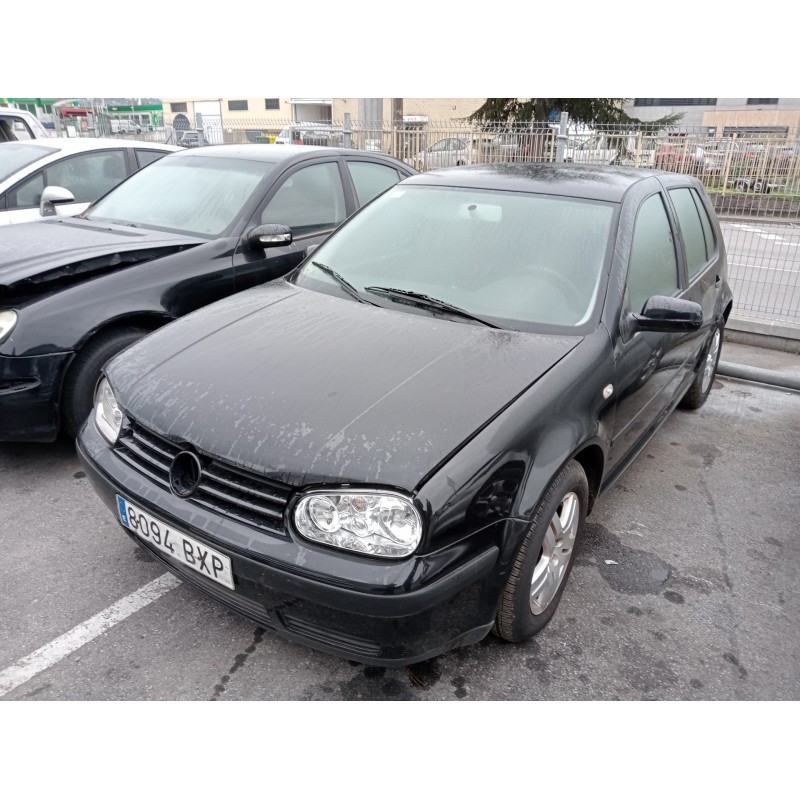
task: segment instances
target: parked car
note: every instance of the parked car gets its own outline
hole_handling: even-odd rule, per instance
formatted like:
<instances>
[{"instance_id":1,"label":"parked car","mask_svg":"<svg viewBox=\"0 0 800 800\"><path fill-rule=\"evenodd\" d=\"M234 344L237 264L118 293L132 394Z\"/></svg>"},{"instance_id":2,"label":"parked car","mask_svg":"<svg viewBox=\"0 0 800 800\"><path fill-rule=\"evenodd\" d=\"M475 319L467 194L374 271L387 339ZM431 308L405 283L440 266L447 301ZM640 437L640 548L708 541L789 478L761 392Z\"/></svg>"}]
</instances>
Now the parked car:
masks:
<instances>
[{"instance_id":1,"label":"parked car","mask_svg":"<svg viewBox=\"0 0 800 800\"><path fill-rule=\"evenodd\" d=\"M308 247L319 244L356 209L414 170L387 156L348 150L254 144L213 146L175 152L135 174L79 216L11 226L0 237L0 440L52 441L61 429L72 436L89 412L102 365L108 358L154 329L208 303L283 274L299 264ZM270 223L292 225L294 236L275 233Z\"/></svg>"},{"instance_id":2,"label":"parked car","mask_svg":"<svg viewBox=\"0 0 800 800\"><path fill-rule=\"evenodd\" d=\"M415 167L420 170L428 170L454 166L460 166L473 163L473 146L468 137L447 137L437 141L428 148L420 151L414 160Z\"/></svg>"},{"instance_id":3,"label":"parked car","mask_svg":"<svg viewBox=\"0 0 800 800\"><path fill-rule=\"evenodd\" d=\"M34 221L54 216L74 216L85 210L90 203L98 199L139 169L178 149L173 146L134 141L104 139L53 138L9 143L0 146L0 225Z\"/></svg>"},{"instance_id":4,"label":"parked car","mask_svg":"<svg viewBox=\"0 0 800 800\"><path fill-rule=\"evenodd\" d=\"M483 639L493 628L502 639L521 642L541 630L557 610L587 515L677 405L700 408L713 386L725 322L732 305L722 233L704 189L696 178L637 169L505 164L436 170L404 180L354 216L288 276L229 298L158 331L108 364L94 410L79 434L78 453L91 482L126 533L170 570L257 624L301 643L368 664L400 666Z\"/></svg>"},{"instance_id":5,"label":"parked car","mask_svg":"<svg viewBox=\"0 0 800 800\"><path fill-rule=\"evenodd\" d=\"M122 133L133 133L138 134L142 132L141 124L134 120L122 119L112 119L110 123L111 134Z\"/></svg>"},{"instance_id":6,"label":"parked car","mask_svg":"<svg viewBox=\"0 0 800 800\"><path fill-rule=\"evenodd\" d=\"M52 136L35 115L25 110L0 106L0 143L31 140L32 139L46 139Z\"/></svg>"},{"instance_id":7,"label":"parked car","mask_svg":"<svg viewBox=\"0 0 800 800\"><path fill-rule=\"evenodd\" d=\"M621 146L620 137L614 137L603 134L595 134L582 137L567 139L564 151L564 163L603 164L614 164L618 162Z\"/></svg>"},{"instance_id":8,"label":"parked car","mask_svg":"<svg viewBox=\"0 0 800 800\"><path fill-rule=\"evenodd\" d=\"M200 139L199 132L195 130L178 130L176 133L176 142L178 146L186 148L200 147Z\"/></svg>"},{"instance_id":9,"label":"parked car","mask_svg":"<svg viewBox=\"0 0 800 800\"><path fill-rule=\"evenodd\" d=\"M342 146L342 134L332 126L322 123L295 123L285 127L280 131L275 140L275 144L292 144L316 146Z\"/></svg>"},{"instance_id":10,"label":"parked car","mask_svg":"<svg viewBox=\"0 0 800 800\"><path fill-rule=\"evenodd\" d=\"M644 136L603 133L594 133L589 135L567 139L564 150L564 162L571 163L600 164L645 167L653 167L655 159L655 146L652 137Z\"/></svg>"},{"instance_id":11,"label":"parked car","mask_svg":"<svg viewBox=\"0 0 800 800\"><path fill-rule=\"evenodd\" d=\"M668 143L660 145L654 153L654 165L656 169L681 172L688 174L701 174L719 172L723 161L704 148L691 142L684 143Z\"/></svg>"}]
</instances>

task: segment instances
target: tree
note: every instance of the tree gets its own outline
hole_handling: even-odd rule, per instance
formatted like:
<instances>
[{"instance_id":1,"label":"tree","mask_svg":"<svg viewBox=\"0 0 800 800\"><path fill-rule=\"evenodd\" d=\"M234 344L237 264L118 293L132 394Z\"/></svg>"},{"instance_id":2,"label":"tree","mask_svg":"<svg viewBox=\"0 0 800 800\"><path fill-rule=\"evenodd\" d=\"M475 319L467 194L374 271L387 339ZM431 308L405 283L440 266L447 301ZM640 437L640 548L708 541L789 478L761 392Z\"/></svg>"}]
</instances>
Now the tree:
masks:
<instances>
[{"instance_id":1,"label":"tree","mask_svg":"<svg viewBox=\"0 0 800 800\"><path fill-rule=\"evenodd\" d=\"M669 115L656 120L645 121L629 116L623 109L624 99L601 98L597 99L580 98L545 99L539 98L490 98L467 119L472 122L547 122L553 113L558 114L565 112L569 114L570 122L598 129L613 129L618 131L622 128L639 131L655 131L674 126L682 118L682 114Z\"/></svg>"}]
</instances>

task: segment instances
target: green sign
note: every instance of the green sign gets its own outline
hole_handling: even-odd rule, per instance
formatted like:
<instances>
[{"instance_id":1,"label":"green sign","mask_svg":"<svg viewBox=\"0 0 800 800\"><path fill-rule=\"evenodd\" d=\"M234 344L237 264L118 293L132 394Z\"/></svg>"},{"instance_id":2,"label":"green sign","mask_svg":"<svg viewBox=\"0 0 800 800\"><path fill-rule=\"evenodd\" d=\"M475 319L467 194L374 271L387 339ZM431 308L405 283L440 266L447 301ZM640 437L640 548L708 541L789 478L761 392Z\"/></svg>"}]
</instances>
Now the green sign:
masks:
<instances>
[{"instance_id":1,"label":"green sign","mask_svg":"<svg viewBox=\"0 0 800 800\"><path fill-rule=\"evenodd\" d=\"M162 111L163 107L162 104L146 104L142 105L112 105L108 106L108 111L111 113L127 113L151 111Z\"/></svg>"}]
</instances>

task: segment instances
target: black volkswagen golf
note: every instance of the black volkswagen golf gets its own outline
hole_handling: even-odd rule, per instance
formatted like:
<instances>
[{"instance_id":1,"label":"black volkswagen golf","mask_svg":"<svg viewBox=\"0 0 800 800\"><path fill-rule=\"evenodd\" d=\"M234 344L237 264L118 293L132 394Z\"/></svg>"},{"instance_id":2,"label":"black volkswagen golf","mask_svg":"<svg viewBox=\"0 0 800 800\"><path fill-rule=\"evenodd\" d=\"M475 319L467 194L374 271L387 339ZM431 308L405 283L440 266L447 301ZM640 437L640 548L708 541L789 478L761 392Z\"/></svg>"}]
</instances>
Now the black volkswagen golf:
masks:
<instances>
[{"instance_id":1,"label":"black volkswagen golf","mask_svg":"<svg viewBox=\"0 0 800 800\"><path fill-rule=\"evenodd\" d=\"M401 666L495 634L522 642L543 628L557 609L587 514L677 405L699 408L711 390L731 300L721 231L702 185L692 177L624 168L547 165L495 165L449 169L408 178L362 209L290 275L209 306L155 333L110 362L77 448L92 483L126 532L169 570L260 625L297 641L369 664Z\"/></svg>"}]
</instances>

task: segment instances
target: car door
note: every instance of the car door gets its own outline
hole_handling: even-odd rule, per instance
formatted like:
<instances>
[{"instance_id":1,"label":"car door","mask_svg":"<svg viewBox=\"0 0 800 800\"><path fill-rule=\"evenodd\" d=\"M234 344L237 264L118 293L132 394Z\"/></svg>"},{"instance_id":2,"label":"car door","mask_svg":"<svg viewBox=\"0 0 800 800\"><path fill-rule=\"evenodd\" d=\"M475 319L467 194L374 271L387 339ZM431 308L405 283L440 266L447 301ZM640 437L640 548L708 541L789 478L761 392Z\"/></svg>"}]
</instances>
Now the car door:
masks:
<instances>
[{"instance_id":1,"label":"car door","mask_svg":"<svg viewBox=\"0 0 800 800\"><path fill-rule=\"evenodd\" d=\"M124 149L97 150L63 158L48 165L22 180L5 192L7 222L10 224L40 220L39 205L44 188L48 186L60 186L70 191L75 198L74 202L56 205L56 215L61 216L73 216L82 212L93 202L108 192L128 176L129 170Z\"/></svg>"},{"instance_id":2,"label":"car door","mask_svg":"<svg viewBox=\"0 0 800 800\"><path fill-rule=\"evenodd\" d=\"M248 246L244 237L237 247L233 256L234 272L237 291L266 282L287 273L302 261L309 246L320 244L354 209L353 201L346 198L341 165L339 158L328 158L299 164L282 173L271 187L245 229L250 230L262 224L283 224L292 228L293 240L289 245L260 250Z\"/></svg>"},{"instance_id":3,"label":"car door","mask_svg":"<svg viewBox=\"0 0 800 800\"><path fill-rule=\"evenodd\" d=\"M721 310L720 298L723 289L724 255L714 230L708 208L702 193L696 186L686 185L668 186L667 194L678 224L687 277L687 287L683 297L699 304L703 311L703 324L701 329L691 340L691 351L688 356L696 358L707 339L708 332ZM676 183L681 179L677 177L669 181Z\"/></svg>"},{"instance_id":4,"label":"car door","mask_svg":"<svg viewBox=\"0 0 800 800\"><path fill-rule=\"evenodd\" d=\"M638 207L630 243L622 312L614 338L614 392L617 397L615 419L609 458L609 470L621 468L642 446L672 407L677 390L686 376L691 347L697 335L634 330L630 323L630 314L640 313L647 300L655 295L683 297L685 281L678 237L665 191L658 191L646 197Z\"/></svg>"}]
</instances>

